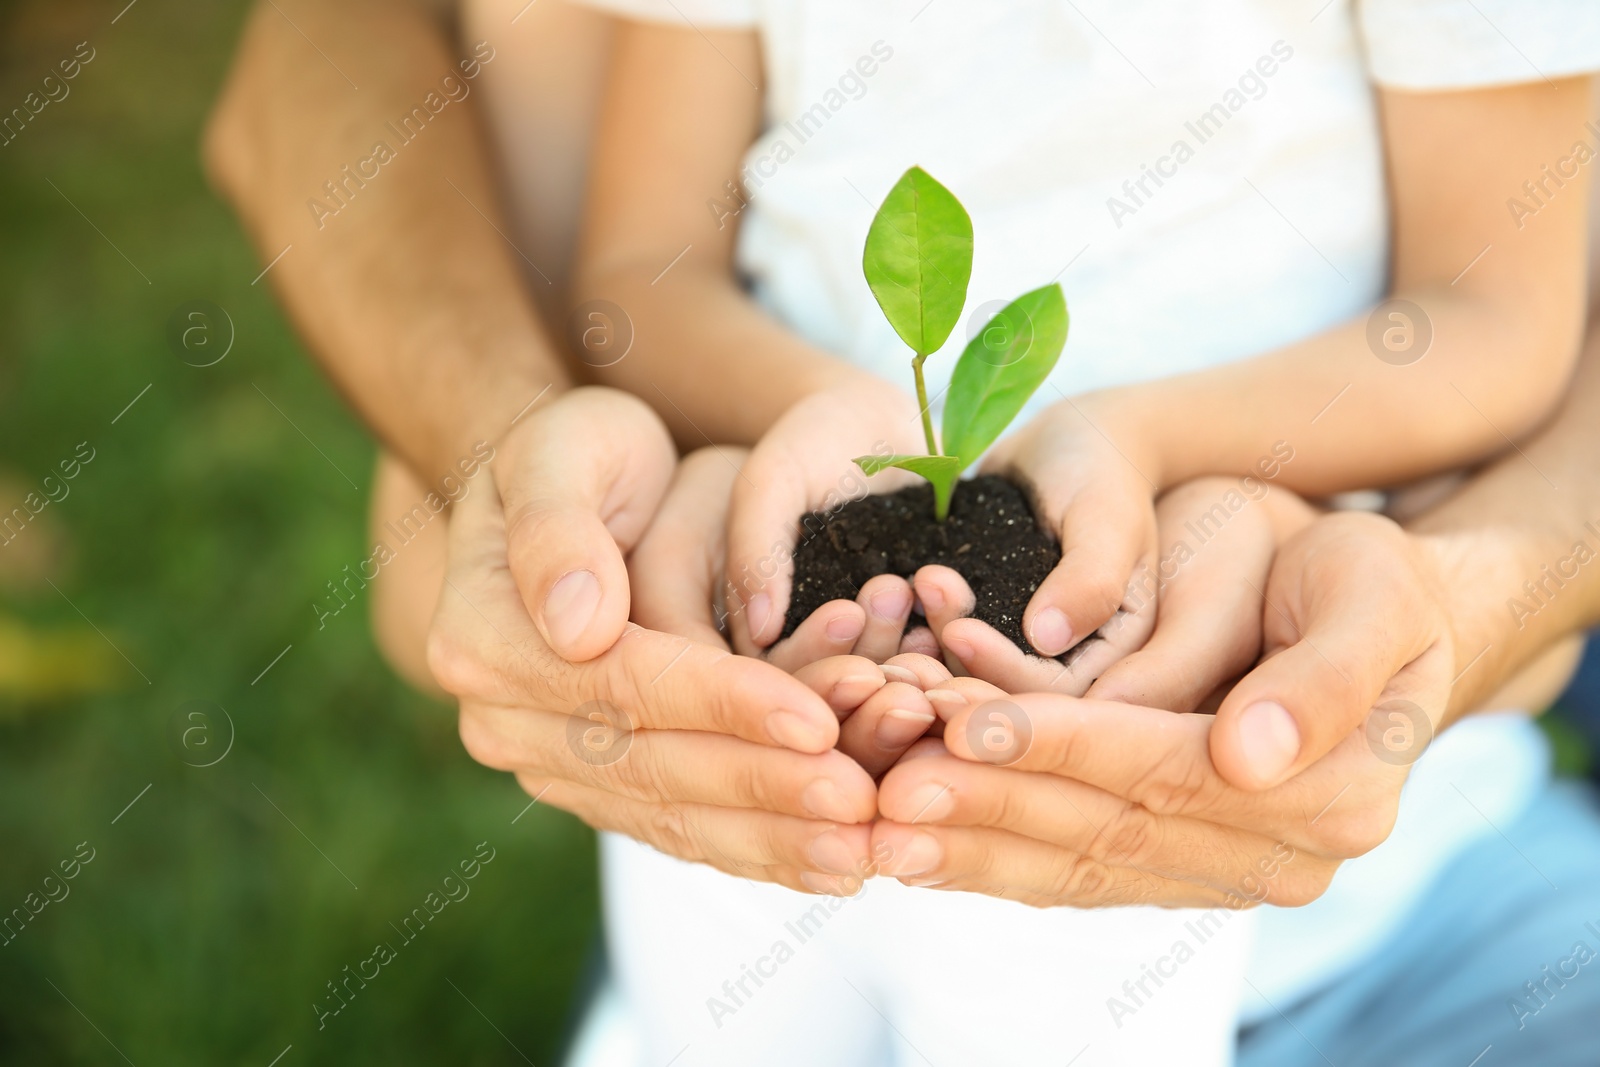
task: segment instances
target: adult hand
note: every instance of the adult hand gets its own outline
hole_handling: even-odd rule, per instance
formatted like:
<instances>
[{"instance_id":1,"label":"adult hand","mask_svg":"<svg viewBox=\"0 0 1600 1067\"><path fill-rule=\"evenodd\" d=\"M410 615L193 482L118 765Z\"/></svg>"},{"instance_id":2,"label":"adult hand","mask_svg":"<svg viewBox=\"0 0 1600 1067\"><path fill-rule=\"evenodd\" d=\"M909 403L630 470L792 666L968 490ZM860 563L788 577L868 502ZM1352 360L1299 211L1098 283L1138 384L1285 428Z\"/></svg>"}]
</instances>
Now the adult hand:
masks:
<instances>
[{"instance_id":1,"label":"adult hand","mask_svg":"<svg viewBox=\"0 0 1600 1067\"><path fill-rule=\"evenodd\" d=\"M664 428L643 403L611 390L585 388L534 411L500 446L493 469L499 492L471 492L458 503L451 517L448 570L428 643L429 666L442 686L460 699L460 733L470 755L487 766L513 772L530 795L574 813L594 827L627 833L668 853L792 888L842 892L836 876L860 869L866 858L866 821L874 811L873 783L853 761L833 750L839 726L827 703L805 684L770 665L626 623L630 600L623 554L642 534L672 474L673 452Z\"/></svg>"},{"instance_id":2,"label":"adult hand","mask_svg":"<svg viewBox=\"0 0 1600 1067\"><path fill-rule=\"evenodd\" d=\"M1458 662L1445 605L1439 547L1373 515L1343 514L1321 518L1292 538L1279 554L1265 591L1266 658L1228 693L1215 717L1041 693L972 701L948 720L942 742L923 741L886 776L879 791L884 821L875 826L874 847L893 853L883 871L911 882L1004 895L1040 905L1307 903L1323 893L1340 862L1374 848L1391 830L1404 777L1444 713Z\"/></svg>"}]
</instances>

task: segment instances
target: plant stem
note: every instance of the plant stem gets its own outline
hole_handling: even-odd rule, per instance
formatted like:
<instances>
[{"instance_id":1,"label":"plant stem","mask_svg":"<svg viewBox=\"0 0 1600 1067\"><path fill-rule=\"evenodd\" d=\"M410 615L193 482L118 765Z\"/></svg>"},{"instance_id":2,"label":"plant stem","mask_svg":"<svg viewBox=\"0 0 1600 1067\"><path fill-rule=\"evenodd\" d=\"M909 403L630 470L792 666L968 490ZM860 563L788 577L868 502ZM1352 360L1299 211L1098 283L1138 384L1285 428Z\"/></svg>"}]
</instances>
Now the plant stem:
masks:
<instances>
[{"instance_id":1,"label":"plant stem","mask_svg":"<svg viewBox=\"0 0 1600 1067\"><path fill-rule=\"evenodd\" d=\"M922 424L929 456L936 456L940 454L935 437L922 367L925 356L917 353L913 360L913 369L917 399L920 408Z\"/></svg>"}]
</instances>

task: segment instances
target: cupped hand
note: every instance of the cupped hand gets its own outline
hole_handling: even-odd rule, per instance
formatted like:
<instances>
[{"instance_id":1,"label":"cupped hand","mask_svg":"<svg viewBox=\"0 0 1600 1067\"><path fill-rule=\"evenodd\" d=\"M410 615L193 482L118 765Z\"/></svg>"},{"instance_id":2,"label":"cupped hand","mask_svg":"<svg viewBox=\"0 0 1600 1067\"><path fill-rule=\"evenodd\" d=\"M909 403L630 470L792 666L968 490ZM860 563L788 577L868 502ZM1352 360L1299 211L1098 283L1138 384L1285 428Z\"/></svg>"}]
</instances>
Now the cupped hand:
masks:
<instances>
[{"instance_id":1,"label":"cupped hand","mask_svg":"<svg viewBox=\"0 0 1600 1067\"><path fill-rule=\"evenodd\" d=\"M1402 783L1445 711L1459 659L1447 617L1442 565L1433 547L1376 515L1341 514L1319 518L1292 537L1279 553L1263 593L1266 658L1228 692L1214 718L1096 699L967 689L968 704L948 717L942 741L921 741L881 782L874 849L893 856L883 870L908 882L1008 896L1041 905L1306 903L1323 893L1340 863L1376 847L1392 829ZM1410 748L1389 743L1397 733L1414 741Z\"/></svg>"},{"instance_id":2,"label":"cupped hand","mask_svg":"<svg viewBox=\"0 0 1600 1067\"><path fill-rule=\"evenodd\" d=\"M813 394L793 405L755 446L732 485L727 534L726 596L729 635L735 649L744 655L765 655L791 668L818 656L853 652L881 662L900 651L901 633L912 609L912 592L906 579L884 574L865 582L853 600L834 600L817 609L802 625L811 627L817 640L798 647L798 629L786 642L775 644L783 630L793 587L793 560L803 516L814 511L830 512L867 493L866 480L853 458L870 454L922 450L919 410L913 399L882 380L862 374L850 383ZM889 471L875 477L874 489L891 490L914 479L901 471Z\"/></svg>"},{"instance_id":3,"label":"cupped hand","mask_svg":"<svg viewBox=\"0 0 1600 1067\"><path fill-rule=\"evenodd\" d=\"M836 601L820 609L768 654L771 661L787 668L824 698L840 721L837 748L876 778L937 723L934 701L946 696L937 689L951 674L939 661L920 655L895 655L892 642L875 648L871 624L853 641L835 641L827 633L831 621L859 616L861 605ZM679 634L706 647L726 652L728 645L712 601L723 574L726 520L731 494L748 454L733 448L704 448L684 458L648 532L628 560L634 591L633 619L649 629ZM910 587L898 578L905 590L905 612L909 613ZM893 641L897 643L903 618L894 627ZM862 590L867 592L880 580L875 579Z\"/></svg>"},{"instance_id":4,"label":"cupped hand","mask_svg":"<svg viewBox=\"0 0 1600 1067\"><path fill-rule=\"evenodd\" d=\"M833 747L838 737L838 717L815 687L830 691L849 679L797 679L768 664L627 622L631 599L623 557L655 513L673 470L673 449L659 420L640 402L610 390L586 388L536 410L499 446L493 471L498 491L467 494L451 514L448 571L428 640L428 663L439 683L460 701L460 735L469 753L484 765L513 772L530 795L571 812L597 828L621 831L676 856L799 889L841 892L839 876L862 868L876 792L867 773Z\"/></svg>"},{"instance_id":5,"label":"cupped hand","mask_svg":"<svg viewBox=\"0 0 1600 1067\"><path fill-rule=\"evenodd\" d=\"M1063 556L1032 596L1023 616L1023 633L1040 657L1052 658L1084 646L1109 623L1116 623L1119 641L1126 650L1138 646L1154 627L1154 596L1139 596L1134 576L1155 572L1158 539L1154 501L1160 488L1150 462L1137 447L1138 437L1112 423L1110 414L1094 408L1093 396L1060 401L996 444L984 461L983 470L1013 478L1031 490L1040 519L1059 540Z\"/></svg>"}]
</instances>

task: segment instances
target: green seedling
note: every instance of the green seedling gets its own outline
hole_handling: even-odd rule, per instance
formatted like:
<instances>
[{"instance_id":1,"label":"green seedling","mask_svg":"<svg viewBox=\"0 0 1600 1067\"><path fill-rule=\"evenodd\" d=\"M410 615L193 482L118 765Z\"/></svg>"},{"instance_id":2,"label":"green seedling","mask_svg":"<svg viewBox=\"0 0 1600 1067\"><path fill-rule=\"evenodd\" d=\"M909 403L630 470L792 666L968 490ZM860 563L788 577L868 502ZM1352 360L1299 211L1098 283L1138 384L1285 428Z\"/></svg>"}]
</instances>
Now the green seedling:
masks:
<instances>
[{"instance_id":1,"label":"green seedling","mask_svg":"<svg viewBox=\"0 0 1600 1067\"><path fill-rule=\"evenodd\" d=\"M863 260L865 278L890 325L913 352L912 368L928 455L861 456L854 461L868 476L889 467L908 470L926 479L934 489L936 519L944 522L959 474L1000 436L1055 366L1066 340L1069 317L1060 285L1053 283L1020 296L995 315L964 349L953 372L942 417L942 451L935 435L923 370L924 361L944 345L963 311L972 267L973 233L970 218L958 198L919 167L911 167L894 185L875 215L866 238Z\"/></svg>"}]
</instances>

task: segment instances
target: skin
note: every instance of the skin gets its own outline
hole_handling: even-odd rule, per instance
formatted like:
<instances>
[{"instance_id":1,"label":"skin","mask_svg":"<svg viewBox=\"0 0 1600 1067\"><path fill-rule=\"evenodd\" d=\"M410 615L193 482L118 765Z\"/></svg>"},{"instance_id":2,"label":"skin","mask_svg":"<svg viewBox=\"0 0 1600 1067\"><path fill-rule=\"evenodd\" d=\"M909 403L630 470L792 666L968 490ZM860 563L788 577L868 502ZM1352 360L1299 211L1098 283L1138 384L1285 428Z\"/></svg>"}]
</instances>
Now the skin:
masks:
<instances>
[{"instance_id":1,"label":"skin","mask_svg":"<svg viewBox=\"0 0 1600 1067\"><path fill-rule=\"evenodd\" d=\"M1410 763L1378 760L1364 728L1390 701L1406 700L1421 708L1435 733L1475 708L1541 707L1560 690L1573 659L1562 640L1600 621L1600 576L1584 566L1535 615L1518 617L1506 605L1546 565L1569 556L1600 512L1600 475L1592 462L1595 418L1600 417L1600 334L1594 330L1566 405L1551 426L1403 529L1378 515L1344 514L1318 519L1290 537L1274 561L1263 619L1268 657L1228 693L1215 719L1047 694L1009 697L1033 729L1027 753L1001 767L970 743L972 719L984 715L982 695L948 717L942 741L922 741L882 781L875 839L897 858L884 871L916 884L992 893L1043 905L1140 902L1179 904L1264 883L1264 900L1293 906L1320 896L1342 860L1363 854L1387 838ZM1294 710L1303 741L1288 774L1264 779L1251 767L1251 747L1239 724L1241 709L1264 696ZM1204 666L1176 645L1168 671Z\"/></svg>"},{"instance_id":2,"label":"skin","mask_svg":"<svg viewBox=\"0 0 1600 1067\"><path fill-rule=\"evenodd\" d=\"M824 765L830 723L894 682L914 684L944 719L961 714L983 694L975 679L940 680L936 668L906 660L906 676L867 675L856 658L831 659L790 688L781 673L753 663L728 684L717 651L664 643L666 629L628 628L621 643L601 625L575 630L608 651L588 662L554 652L548 627L513 569L500 493L472 492L460 508L475 521L450 524L449 560L422 542L391 572L423 575L416 588L379 590L378 604L440 604L431 648L439 675L462 694L462 733L474 754L510 769L595 825L618 827L670 852L805 888L841 891L824 871L848 869L826 835L861 815L860 776ZM496 443L495 480L531 485L521 523L597 575L611 576L621 555L607 502L636 517L654 510L647 498L668 490L659 426L623 398L592 392L582 402L612 405L603 420L634 448L611 448L546 412L597 415L560 396L560 366L519 288L518 263L478 225L483 218L438 196L441 158L452 159L451 177L486 214L498 218L479 132L435 125L448 150L413 152L309 244L317 256L286 256L271 275L314 350L405 464L385 461L378 484L398 502L414 502L477 439ZM369 149L367 131L408 108L426 89L421 71L446 68L455 58L436 20L407 7L351 3L279 4L311 38L333 44L339 64L363 86L357 94L265 5L254 15L206 142L212 180L235 202L266 259L307 231L306 192ZM1524 529L1515 488L1500 482L1494 490L1452 505L1451 581L1470 584L1488 560L1521 577L1529 560L1549 561L1551 528ZM1455 694L1487 687L1591 612L1597 596L1585 585L1541 612L1523 631L1504 633L1456 686ZM597 766L564 741L570 710L594 699L612 700L629 712L643 755ZM714 728L735 744L718 754L728 779L685 781L671 773L685 728L698 743ZM546 128L501 138L509 160L543 158L551 188L576 188L564 151L539 152ZM577 487L562 480L562 467L574 453L587 457L593 471L630 470L640 454L650 458L642 474ZM813 731L776 747L762 716L786 703L802 708ZM1538 460L1569 484L1583 486L1585 448L1568 443ZM416 668L424 627L394 619L390 651ZM518 425L523 436L507 442L515 392L532 396L546 385L555 387ZM519 245L533 248L530 220L564 205L517 202ZM1511 524L1474 525L1472 512L1503 502ZM1113 766L1137 760L1107 736L1096 742ZM432 284L436 272L475 282L442 297ZM652 684L668 652L679 656L671 689ZM479 87L485 96L496 79L527 64L489 66ZM557 64L574 49L554 34L545 58ZM1060 865L1061 843L1041 833L1045 861ZM560 464L536 447L549 433L561 440ZM861 859L859 832L840 834L852 862ZM977 877L946 860L934 877ZM436 598L445 572L464 596ZM475 114L481 95L449 112L452 118ZM538 5L518 24L525 28L557 5ZM482 3L473 11L509 21L507 11ZM704 693L723 693L729 705L705 701ZM1478 634L1496 632L1489 612ZM709 608L697 636L709 638ZM568 572L544 576L540 591ZM656 534L643 532L635 557ZM427 360L443 345L451 358ZM553 226L548 248L563 247ZM1513 550L1524 539L1540 551Z\"/></svg>"},{"instance_id":3,"label":"skin","mask_svg":"<svg viewBox=\"0 0 1600 1067\"><path fill-rule=\"evenodd\" d=\"M362 0L276 0L254 10L206 132L204 155L214 186L233 203L265 263L292 244L268 276L312 352L390 452L379 464L373 525L403 516L483 441L496 456L445 521L403 548L374 591L378 632L402 673L457 697L463 743L480 762L514 772L546 802L565 807L597 827L623 829L667 852L804 889L802 875L826 880L865 862L866 828L875 803L871 778L833 750L840 727L827 698L838 678L790 676L776 667L690 646L683 638L628 624L631 600L624 555L638 541L672 479L676 456L665 428L643 403L611 389L577 388L540 315L541 270L559 278L572 241L569 205L554 198L581 187L584 123L539 107L506 151L520 188L550 195L550 202L513 205L530 232L512 245L484 139L485 97L568 77L577 116L604 55L603 22L560 5L535 5L509 30L514 11L502 4L469 4L465 27L501 49L464 100L453 102L319 230L305 202L344 166L369 155L373 141L456 66L459 55L435 9ZM616 762L585 760L589 707L604 700L624 711L637 739ZM713 746L716 776L684 773L707 758L674 755ZM503 95L487 116L506 115Z\"/></svg>"},{"instance_id":4,"label":"skin","mask_svg":"<svg viewBox=\"0 0 1600 1067\"><path fill-rule=\"evenodd\" d=\"M1296 458L1274 473L1280 484L1309 496L1395 483L1488 457L1548 414L1570 372L1584 323L1586 178L1508 241L1504 195L1578 140L1588 113L1588 78L1467 92L1420 94L1378 90L1393 214L1392 296L1422 305L1434 331L1433 356L1399 369L1373 357L1366 315L1261 357L1151 383L1064 400L997 445L986 465L1034 484L1043 518L1062 538L1063 560L1034 594L1023 627L1037 652L1057 656L1125 610L1130 577L1156 567L1155 496L1198 476L1250 474L1280 439L1291 442ZM655 23L621 23L596 144L594 180L578 262L579 298L607 297L625 306L648 342L613 370L612 382L650 401L679 438L755 445L730 516L728 573L745 618L734 645L747 654L772 645L789 601L788 551L798 515L816 507L876 440L921 449L903 420L915 402L810 345L761 311L737 282L732 260L737 221L712 217L705 204L720 200L760 126L762 101L758 36L752 31L701 31ZM1494 241L1497 256L1461 270ZM1343 391L1326 418L1311 418ZM1028 688L1049 684L1036 670Z\"/></svg>"}]
</instances>

